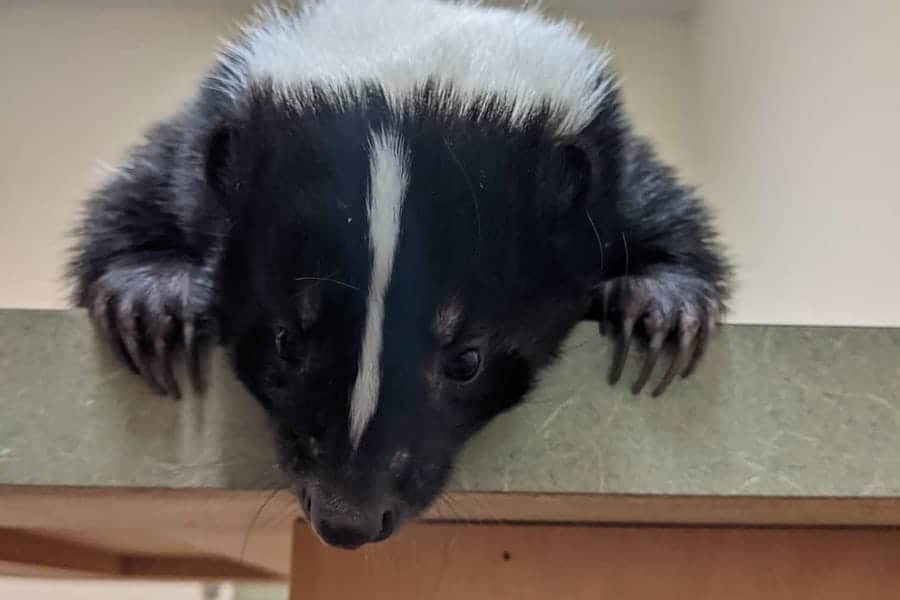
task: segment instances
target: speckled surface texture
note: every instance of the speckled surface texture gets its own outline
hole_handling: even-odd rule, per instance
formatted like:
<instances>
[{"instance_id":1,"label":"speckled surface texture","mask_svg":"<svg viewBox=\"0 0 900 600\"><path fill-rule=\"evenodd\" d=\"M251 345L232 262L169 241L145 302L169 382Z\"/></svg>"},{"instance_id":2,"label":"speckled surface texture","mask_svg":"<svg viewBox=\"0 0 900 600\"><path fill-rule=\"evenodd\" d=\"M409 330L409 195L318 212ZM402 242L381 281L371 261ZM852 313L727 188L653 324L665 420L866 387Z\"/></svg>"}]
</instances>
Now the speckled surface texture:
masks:
<instances>
[{"instance_id":1,"label":"speckled surface texture","mask_svg":"<svg viewBox=\"0 0 900 600\"><path fill-rule=\"evenodd\" d=\"M900 496L900 329L728 326L718 338L695 377L678 383L662 398L632 397L623 384L611 389L603 380L609 362L608 343L586 323L571 336L565 357L543 377L542 384L525 405L499 418L467 447L451 487L457 490L660 494L859 496ZM214 363L211 394L177 403L148 394L141 382L116 365L98 342L82 313L0 310L0 484L31 484L190 487L265 488L280 482L264 415L232 379L220 355Z\"/></svg>"}]
</instances>

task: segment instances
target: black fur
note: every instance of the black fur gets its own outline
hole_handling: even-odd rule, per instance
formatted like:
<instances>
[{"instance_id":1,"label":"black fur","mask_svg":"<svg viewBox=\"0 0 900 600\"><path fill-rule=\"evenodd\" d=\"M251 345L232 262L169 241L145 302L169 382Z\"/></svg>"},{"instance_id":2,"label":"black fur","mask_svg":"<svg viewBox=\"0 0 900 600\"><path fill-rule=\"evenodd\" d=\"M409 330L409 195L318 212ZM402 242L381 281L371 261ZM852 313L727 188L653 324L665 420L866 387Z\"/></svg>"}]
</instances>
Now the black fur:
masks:
<instances>
[{"instance_id":1,"label":"black fur","mask_svg":"<svg viewBox=\"0 0 900 600\"><path fill-rule=\"evenodd\" d=\"M170 366L175 353L187 353L201 386L204 350L216 342L229 348L237 376L272 415L281 457L311 518L327 542L350 547L385 536L427 507L444 485L460 446L494 416L522 401L539 371L556 357L562 339L580 319L595 319L615 330L622 363L633 333L654 351L661 345L671 348L682 363L671 371L689 370L725 305L728 271L705 207L632 131L614 92L590 126L576 136L561 140L538 114L526 127L510 127L499 102L485 115L454 115L442 110L426 89L408 115L393 115L375 90L358 106L301 111L281 105L261 90L239 104L207 88L185 110L152 130L120 174L94 194L87 207L71 269L77 304L86 308L129 364L162 392L180 393ZM381 394L376 414L355 453L348 436L349 400L359 358L370 271L366 209L369 131L392 128L408 144L410 180L386 311ZM444 376L444 366L470 347L480 351L483 365L473 381L461 384Z\"/></svg>"}]
</instances>

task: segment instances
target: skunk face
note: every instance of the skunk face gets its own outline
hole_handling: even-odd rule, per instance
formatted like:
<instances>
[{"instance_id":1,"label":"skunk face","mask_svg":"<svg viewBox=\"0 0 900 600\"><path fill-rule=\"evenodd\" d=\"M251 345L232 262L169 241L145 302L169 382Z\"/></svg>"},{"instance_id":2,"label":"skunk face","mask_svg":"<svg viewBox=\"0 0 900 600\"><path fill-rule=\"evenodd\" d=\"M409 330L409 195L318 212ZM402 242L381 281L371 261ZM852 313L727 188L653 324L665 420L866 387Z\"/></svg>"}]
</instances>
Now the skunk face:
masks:
<instances>
[{"instance_id":1,"label":"skunk face","mask_svg":"<svg viewBox=\"0 0 900 600\"><path fill-rule=\"evenodd\" d=\"M499 115L495 121L446 116L425 94L411 112L397 116L374 91L360 107L303 114L258 97L242 119L232 119L226 147L214 149L223 161L214 166L234 225L224 265L225 315L242 315L231 322L238 374L274 416L282 459L319 534L330 543L349 547L388 536L400 523L427 507L442 488L462 443L494 416L521 401L537 370L553 356L562 338L585 312L589 299L579 275L563 257L568 222L584 219L578 211L585 173L541 121L515 129Z\"/></svg>"},{"instance_id":2,"label":"skunk face","mask_svg":"<svg viewBox=\"0 0 900 600\"><path fill-rule=\"evenodd\" d=\"M653 393L694 369L725 305L728 270L705 207L629 128L603 54L567 23L549 20L534 10L516 11L442 0L318 0L289 11L266 11L233 42L226 44L198 94L179 112L152 129L113 178L90 197L71 265L76 297L122 360L162 394L180 394L172 366L175 357L186 356L196 388L203 390L203 356L213 343L227 347L237 376L272 416L279 455L313 527L326 543L349 548L386 538L403 522L421 513L441 491L461 447L474 432L525 397L540 369L554 358L565 335L582 319L595 319L617 344L608 382L616 383L633 344L649 350L633 390L643 389L661 355L672 357Z\"/></svg>"}]
</instances>

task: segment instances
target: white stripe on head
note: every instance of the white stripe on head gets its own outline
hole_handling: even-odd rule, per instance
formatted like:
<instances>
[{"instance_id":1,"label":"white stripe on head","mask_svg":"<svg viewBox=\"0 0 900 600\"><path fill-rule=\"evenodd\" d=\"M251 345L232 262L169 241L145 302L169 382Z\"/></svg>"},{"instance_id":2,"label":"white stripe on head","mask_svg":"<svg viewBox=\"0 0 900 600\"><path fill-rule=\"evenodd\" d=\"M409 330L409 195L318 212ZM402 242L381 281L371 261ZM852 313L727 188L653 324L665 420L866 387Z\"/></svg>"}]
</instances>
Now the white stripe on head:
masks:
<instances>
[{"instance_id":1,"label":"white stripe on head","mask_svg":"<svg viewBox=\"0 0 900 600\"><path fill-rule=\"evenodd\" d=\"M290 104L314 108L324 91L327 101L341 105L360 100L366 89L374 85L382 91L393 111L402 114L426 84L436 84L442 107L463 114L484 112L490 107L484 102L495 95L509 112L512 125L525 125L536 112L548 107L561 136L578 132L592 121L615 81L608 67L609 53L592 45L589 37L570 21L549 18L534 7L518 10L484 5L472 0L317 0L292 9L269 8L244 27L237 39L225 43L219 55L220 72L211 83L237 100L252 86L263 86Z\"/></svg>"},{"instance_id":2,"label":"white stripe on head","mask_svg":"<svg viewBox=\"0 0 900 600\"><path fill-rule=\"evenodd\" d=\"M350 412L350 439L353 447L357 447L377 407L380 384L381 358L383 343L384 302L392 271L400 227L401 212L408 185L408 156L401 140L395 135L383 131L371 135L369 187L367 202L369 225L369 244L372 256L372 264L365 326L357 376L351 395Z\"/></svg>"}]
</instances>

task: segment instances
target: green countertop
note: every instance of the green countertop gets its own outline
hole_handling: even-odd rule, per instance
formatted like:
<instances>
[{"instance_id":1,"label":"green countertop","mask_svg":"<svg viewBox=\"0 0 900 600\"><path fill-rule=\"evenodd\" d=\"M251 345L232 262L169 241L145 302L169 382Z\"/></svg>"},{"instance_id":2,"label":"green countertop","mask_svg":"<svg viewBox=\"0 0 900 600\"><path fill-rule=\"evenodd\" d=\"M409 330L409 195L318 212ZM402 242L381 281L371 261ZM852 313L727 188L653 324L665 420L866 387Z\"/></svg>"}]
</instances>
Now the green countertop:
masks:
<instances>
[{"instance_id":1,"label":"green countertop","mask_svg":"<svg viewBox=\"0 0 900 600\"><path fill-rule=\"evenodd\" d=\"M610 389L603 380L609 361L608 342L586 323L569 338L564 358L543 377L542 383L523 406L497 419L466 448L450 489L454 490L538 492L792 496L900 496L900 329L807 327L725 326L693 379L677 382L662 398L633 397L624 384ZM148 393L140 381L113 362L81 312L0 310L0 485L62 485L265 489L281 483L263 413L231 376L221 354L215 357L210 394L175 402Z\"/></svg>"}]
</instances>

